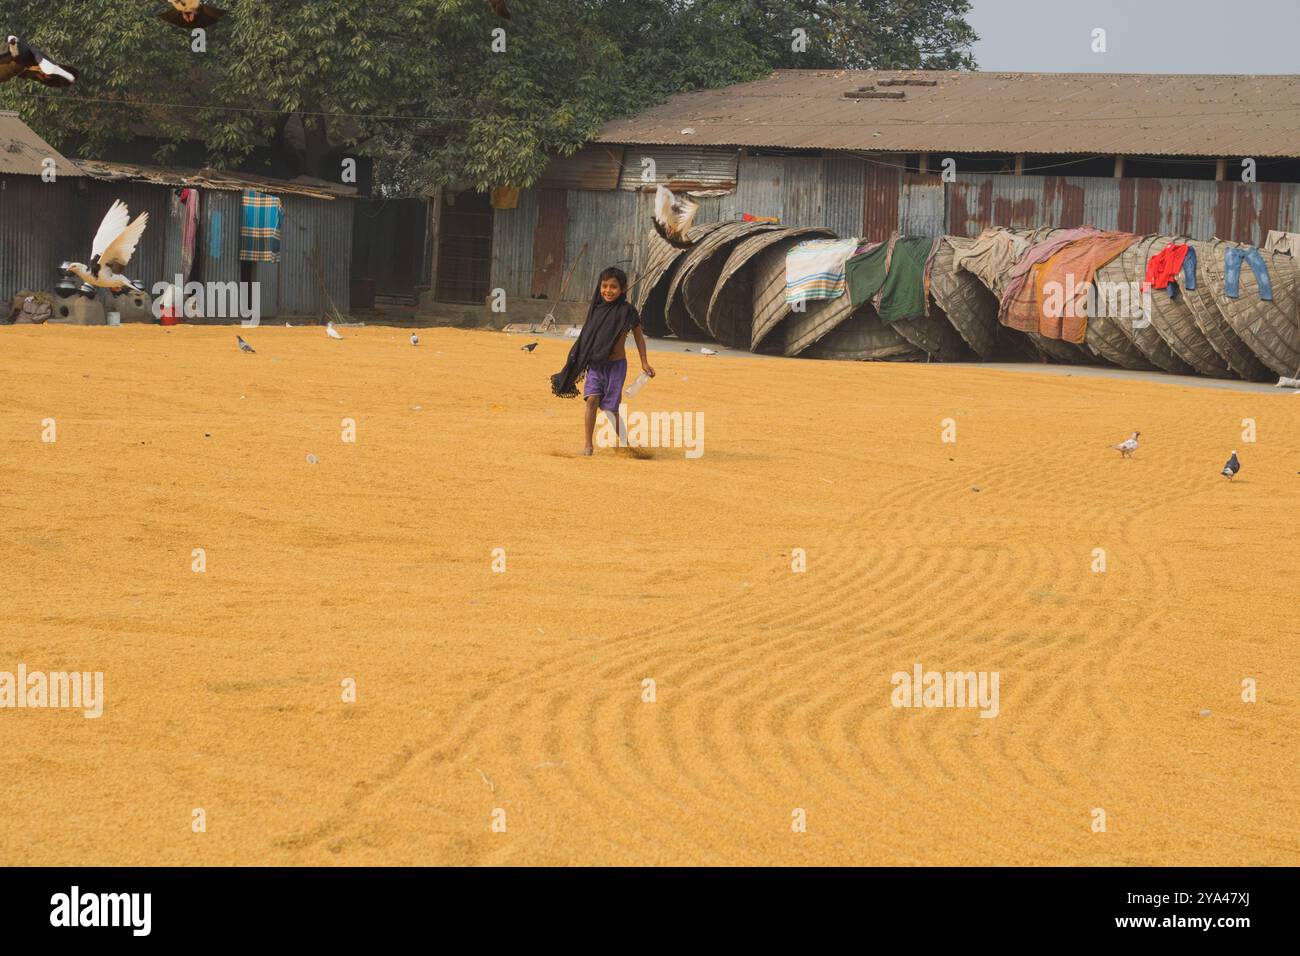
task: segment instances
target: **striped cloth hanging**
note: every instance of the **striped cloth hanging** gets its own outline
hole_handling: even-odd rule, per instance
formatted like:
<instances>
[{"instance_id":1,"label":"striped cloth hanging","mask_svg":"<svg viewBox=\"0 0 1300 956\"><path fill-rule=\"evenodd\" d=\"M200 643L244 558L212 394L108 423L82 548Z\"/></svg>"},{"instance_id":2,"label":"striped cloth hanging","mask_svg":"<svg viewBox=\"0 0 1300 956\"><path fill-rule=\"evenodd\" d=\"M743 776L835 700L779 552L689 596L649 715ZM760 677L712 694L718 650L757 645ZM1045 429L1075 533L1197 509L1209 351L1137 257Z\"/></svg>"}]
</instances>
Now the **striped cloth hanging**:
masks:
<instances>
[{"instance_id":1,"label":"striped cloth hanging","mask_svg":"<svg viewBox=\"0 0 1300 956\"><path fill-rule=\"evenodd\" d=\"M244 261L267 262L278 263L280 258L282 206L280 198L251 189L245 189L242 195L243 220L240 231L239 260Z\"/></svg>"}]
</instances>

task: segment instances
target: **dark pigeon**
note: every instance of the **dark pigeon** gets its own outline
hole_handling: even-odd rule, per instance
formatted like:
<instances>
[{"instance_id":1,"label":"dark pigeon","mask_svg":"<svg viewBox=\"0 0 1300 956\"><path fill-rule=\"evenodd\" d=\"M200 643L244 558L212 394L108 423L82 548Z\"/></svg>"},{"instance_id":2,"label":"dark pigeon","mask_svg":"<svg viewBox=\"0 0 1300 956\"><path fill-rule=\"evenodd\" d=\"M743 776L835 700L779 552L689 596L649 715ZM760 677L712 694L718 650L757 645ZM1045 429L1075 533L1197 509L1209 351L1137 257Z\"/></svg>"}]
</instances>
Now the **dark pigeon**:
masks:
<instances>
[{"instance_id":1,"label":"dark pigeon","mask_svg":"<svg viewBox=\"0 0 1300 956\"><path fill-rule=\"evenodd\" d=\"M1224 467L1221 474L1230 480L1239 472L1241 466L1234 449Z\"/></svg>"}]
</instances>

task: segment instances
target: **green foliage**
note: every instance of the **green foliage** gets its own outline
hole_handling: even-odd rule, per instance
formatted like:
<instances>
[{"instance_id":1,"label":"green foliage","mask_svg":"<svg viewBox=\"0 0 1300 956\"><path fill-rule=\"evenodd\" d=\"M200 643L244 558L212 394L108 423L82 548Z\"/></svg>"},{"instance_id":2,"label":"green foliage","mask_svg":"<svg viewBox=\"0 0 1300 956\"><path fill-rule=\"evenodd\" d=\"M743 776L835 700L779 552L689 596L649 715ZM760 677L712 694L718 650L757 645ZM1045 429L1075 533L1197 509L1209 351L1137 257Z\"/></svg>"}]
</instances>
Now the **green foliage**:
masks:
<instances>
[{"instance_id":1,"label":"green foliage","mask_svg":"<svg viewBox=\"0 0 1300 956\"><path fill-rule=\"evenodd\" d=\"M18 109L31 125L60 148L85 156L104 155L112 145L146 134L168 142L157 159L165 161L179 142L201 140L211 165L238 165L260 144L296 159L300 171L337 177L340 152L358 149L375 157L383 185L399 192L449 184L485 189L503 183L526 185L538 179L550 154L573 152L611 118L635 113L677 92L758 79L774 68L972 68L966 0L512 0L514 23L507 25L478 0L216 0L228 14L207 32L207 53L192 52L190 34L156 18L166 0L7 0L4 27L82 71L81 81L71 90L51 90L20 80L0 87L0 108ZM794 51L792 30L807 33L807 51Z\"/></svg>"}]
</instances>

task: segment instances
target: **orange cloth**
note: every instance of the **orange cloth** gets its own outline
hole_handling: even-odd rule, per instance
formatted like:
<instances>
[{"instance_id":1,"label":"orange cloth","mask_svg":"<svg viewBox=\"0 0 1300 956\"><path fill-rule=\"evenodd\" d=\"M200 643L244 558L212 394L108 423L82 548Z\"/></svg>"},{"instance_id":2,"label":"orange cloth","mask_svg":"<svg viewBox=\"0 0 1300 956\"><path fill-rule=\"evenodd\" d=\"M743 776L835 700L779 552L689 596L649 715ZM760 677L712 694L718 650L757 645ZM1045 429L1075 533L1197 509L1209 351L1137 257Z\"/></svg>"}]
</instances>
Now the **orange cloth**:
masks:
<instances>
[{"instance_id":1,"label":"orange cloth","mask_svg":"<svg viewBox=\"0 0 1300 956\"><path fill-rule=\"evenodd\" d=\"M1102 232L1066 244L1044 261L1033 266L1029 280L1022 285L1008 312L1008 325L1027 331L1036 331L1048 338L1081 344L1085 341L1087 325L1087 293L1094 280L1096 271L1114 259L1139 238L1135 233ZM1059 295L1051 295L1047 283L1059 283ZM1060 308L1046 308L1060 303Z\"/></svg>"},{"instance_id":2,"label":"orange cloth","mask_svg":"<svg viewBox=\"0 0 1300 956\"><path fill-rule=\"evenodd\" d=\"M490 195L490 202L493 209L516 209L520 192L519 187L507 186L499 186L492 189Z\"/></svg>"}]
</instances>

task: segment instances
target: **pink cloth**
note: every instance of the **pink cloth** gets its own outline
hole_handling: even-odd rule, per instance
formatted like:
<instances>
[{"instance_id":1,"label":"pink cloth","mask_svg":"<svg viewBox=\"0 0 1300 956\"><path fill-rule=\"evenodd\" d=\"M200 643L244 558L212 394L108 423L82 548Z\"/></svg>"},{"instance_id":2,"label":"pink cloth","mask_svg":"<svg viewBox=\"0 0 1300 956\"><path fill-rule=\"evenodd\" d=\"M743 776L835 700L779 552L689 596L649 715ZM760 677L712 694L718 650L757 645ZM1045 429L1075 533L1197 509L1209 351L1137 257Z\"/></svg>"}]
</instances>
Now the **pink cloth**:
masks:
<instances>
[{"instance_id":1,"label":"pink cloth","mask_svg":"<svg viewBox=\"0 0 1300 956\"><path fill-rule=\"evenodd\" d=\"M181 266L183 274L188 281L194 261L199 212L199 201L197 189L188 188L182 191L181 197L183 222L182 227L182 253Z\"/></svg>"},{"instance_id":2,"label":"pink cloth","mask_svg":"<svg viewBox=\"0 0 1300 956\"><path fill-rule=\"evenodd\" d=\"M1018 299L1034 267L1050 258L1059 250L1070 243L1086 237L1098 235L1100 231L1093 227L1079 227L1056 231L1048 238L1027 250L1011 269L1009 279L1003 293L999 314L999 321L1004 325L1011 325L1008 319L1011 305Z\"/></svg>"}]
</instances>

